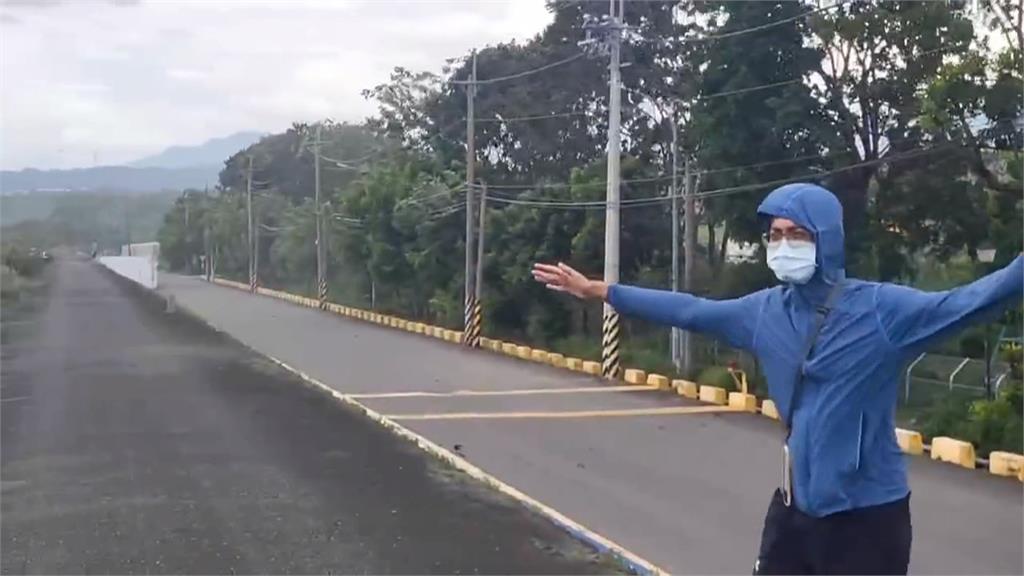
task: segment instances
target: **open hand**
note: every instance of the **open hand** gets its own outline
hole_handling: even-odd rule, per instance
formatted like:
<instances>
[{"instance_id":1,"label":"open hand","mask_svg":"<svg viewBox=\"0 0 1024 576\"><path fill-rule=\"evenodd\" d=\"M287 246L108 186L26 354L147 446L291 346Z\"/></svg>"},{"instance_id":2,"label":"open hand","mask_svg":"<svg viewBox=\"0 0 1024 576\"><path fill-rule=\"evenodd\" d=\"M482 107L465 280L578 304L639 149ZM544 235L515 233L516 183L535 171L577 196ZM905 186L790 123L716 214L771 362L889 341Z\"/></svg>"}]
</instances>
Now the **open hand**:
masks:
<instances>
[{"instance_id":1,"label":"open hand","mask_svg":"<svg viewBox=\"0 0 1024 576\"><path fill-rule=\"evenodd\" d=\"M555 265L536 263L533 268L532 272L534 279L546 285L548 289L571 294L581 299L598 298L605 299L607 292L607 285L600 281L590 280L574 269L563 263Z\"/></svg>"}]
</instances>

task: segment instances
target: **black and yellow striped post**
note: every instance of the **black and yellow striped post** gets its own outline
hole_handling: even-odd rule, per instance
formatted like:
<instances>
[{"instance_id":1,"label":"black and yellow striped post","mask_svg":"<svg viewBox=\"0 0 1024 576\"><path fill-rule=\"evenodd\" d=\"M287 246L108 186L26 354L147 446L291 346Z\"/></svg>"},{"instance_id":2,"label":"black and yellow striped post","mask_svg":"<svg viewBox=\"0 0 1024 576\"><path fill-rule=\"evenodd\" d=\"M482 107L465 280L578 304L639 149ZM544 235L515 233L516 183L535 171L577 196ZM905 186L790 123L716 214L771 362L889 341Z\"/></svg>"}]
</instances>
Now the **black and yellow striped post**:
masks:
<instances>
[{"instance_id":1,"label":"black and yellow striped post","mask_svg":"<svg viewBox=\"0 0 1024 576\"><path fill-rule=\"evenodd\" d=\"M249 288L251 293L256 293L257 291L258 283L257 276L254 270L250 270L249 284Z\"/></svg>"},{"instance_id":2,"label":"black and yellow striped post","mask_svg":"<svg viewBox=\"0 0 1024 576\"><path fill-rule=\"evenodd\" d=\"M327 310L327 304L328 288L327 284L326 279L322 278L319 280L318 293L318 301L319 309L323 310Z\"/></svg>"},{"instance_id":3,"label":"black and yellow striped post","mask_svg":"<svg viewBox=\"0 0 1024 576\"><path fill-rule=\"evenodd\" d=\"M614 379L618 377L620 372L619 343L620 337L620 332L619 315L610 306L606 306L604 311L603 320L602 343L602 373L605 378Z\"/></svg>"},{"instance_id":4,"label":"black and yellow striped post","mask_svg":"<svg viewBox=\"0 0 1024 576\"><path fill-rule=\"evenodd\" d=\"M464 329L463 342L467 347L476 348L480 348L482 319L482 312L480 302L472 293L467 299L464 314Z\"/></svg>"}]
</instances>

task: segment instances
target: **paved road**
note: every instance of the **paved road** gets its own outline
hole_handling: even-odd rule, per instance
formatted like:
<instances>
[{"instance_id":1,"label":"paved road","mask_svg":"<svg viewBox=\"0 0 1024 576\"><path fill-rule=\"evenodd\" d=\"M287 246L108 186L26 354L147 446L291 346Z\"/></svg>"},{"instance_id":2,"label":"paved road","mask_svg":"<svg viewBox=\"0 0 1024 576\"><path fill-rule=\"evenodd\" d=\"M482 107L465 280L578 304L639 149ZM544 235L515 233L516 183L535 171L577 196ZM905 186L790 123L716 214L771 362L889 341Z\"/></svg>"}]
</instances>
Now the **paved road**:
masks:
<instances>
[{"instance_id":1,"label":"paved road","mask_svg":"<svg viewBox=\"0 0 1024 576\"><path fill-rule=\"evenodd\" d=\"M57 263L48 306L28 322L24 319L4 347L2 370L2 550L1 573L599 573L614 567L541 517L437 462L353 410L345 408L225 336L184 315L165 315L158 297L144 294L88 262Z\"/></svg>"},{"instance_id":2,"label":"paved road","mask_svg":"<svg viewBox=\"0 0 1024 576\"><path fill-rule=\"evenodd\" d=\"M275 356L342 392L392 396L360 400L442 445L459 447L468 460L539 500L661 566L678 573L750 573L768 499L778 480L780 431L776 423L755 415L690 414L621 417L608 414L613 410L676 407L687 405L680 398L654 392L593 392L596 380L480 351L473 352L421 336L399 332L184 277L163 276L163 290L214 325L261 352ZM914 538L911 571L920 574L1024 574L1022 558L1024 492L1020 483L910 457ZM588 417L565 417L550 412L591 411ZM492 392L488 395L449 394L468 389ZM562 394L537 394L535 389L560 390ZM450 395L409 395L426 392Z\"/></svg>"}]
</instances>

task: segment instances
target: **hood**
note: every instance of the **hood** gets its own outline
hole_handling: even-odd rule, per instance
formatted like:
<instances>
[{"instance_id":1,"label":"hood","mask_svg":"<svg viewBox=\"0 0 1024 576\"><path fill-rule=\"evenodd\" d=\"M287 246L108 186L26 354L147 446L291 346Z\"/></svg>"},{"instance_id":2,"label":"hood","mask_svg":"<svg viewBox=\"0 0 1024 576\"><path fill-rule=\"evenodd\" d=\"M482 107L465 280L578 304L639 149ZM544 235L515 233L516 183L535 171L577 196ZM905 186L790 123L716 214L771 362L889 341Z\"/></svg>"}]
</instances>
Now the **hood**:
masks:
<instances>
[{"instance_id":1,"label":"hood","mask_svg":"<svg viewBox=\"0 0 1024 576\"><path fill-rule=\"evenodd\" d=\"M842 205L833 193L818 185L807 183L787 184L774 190L763 200L758 209L759 216L766 219L777 217L787 218L812 232L815 236L818 268L808 285L796 287L802 292L805 287L814 293L845 278L845 255ZM811 300L819 300L817 293Z\"/></svg>"}]
</instances>

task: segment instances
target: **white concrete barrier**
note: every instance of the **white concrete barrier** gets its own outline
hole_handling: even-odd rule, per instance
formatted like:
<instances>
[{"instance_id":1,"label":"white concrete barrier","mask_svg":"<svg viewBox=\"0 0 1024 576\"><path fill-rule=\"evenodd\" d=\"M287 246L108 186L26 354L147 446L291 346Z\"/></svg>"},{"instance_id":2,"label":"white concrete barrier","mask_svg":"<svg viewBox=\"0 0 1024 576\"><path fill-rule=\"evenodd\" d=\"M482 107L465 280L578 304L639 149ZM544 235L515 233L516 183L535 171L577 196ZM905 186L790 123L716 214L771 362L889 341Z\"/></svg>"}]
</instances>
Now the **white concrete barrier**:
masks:
<instances>
[{"instance_id":1,"label":"white concrete barrier","mask_svg":"<svg viewBox=\"0 0 1024 576\"><path fill-rule=\"evenodd\" d=\"M148 257L106 256L98 259L101 264L119 275L129 279L150 289L156 289L158 284L157 261Z\"/></svg>"},{"instance_id":2,"label":"white concrete barrier","mask_svg":"<svg viewBox=\"0 0 1024 576\"><path fill-rule=\"evenodd\" d=\"M155 261L159 261L160 245L158 242L145 242L141 243L137 243L122 245L121 250L121 256L138 257L144 257L149 258Z\"/></svg>"}]
</instances>

